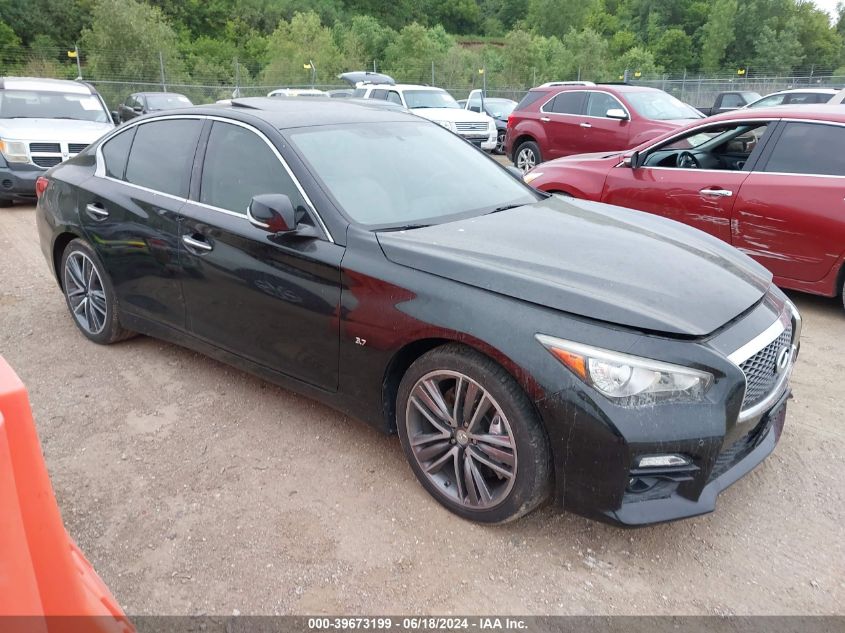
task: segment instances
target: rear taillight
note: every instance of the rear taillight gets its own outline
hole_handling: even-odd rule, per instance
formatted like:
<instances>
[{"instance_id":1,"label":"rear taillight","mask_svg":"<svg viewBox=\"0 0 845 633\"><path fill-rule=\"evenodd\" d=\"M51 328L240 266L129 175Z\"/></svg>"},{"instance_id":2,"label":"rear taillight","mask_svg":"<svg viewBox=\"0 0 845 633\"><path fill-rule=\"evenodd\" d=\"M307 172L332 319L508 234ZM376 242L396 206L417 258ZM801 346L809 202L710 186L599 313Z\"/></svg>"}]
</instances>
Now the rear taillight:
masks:
<instances>
[{"instance_id":1,"label":"rear taillight","mask_svg":"<svg viewBox=\"0 0 845 633\"><path fill-rule=\"evenodd\" d=\"M35 187L36 198L40 198L49 185L49 181L46 177L42 176L36 180Z\"/></svg>"}]
</instances>

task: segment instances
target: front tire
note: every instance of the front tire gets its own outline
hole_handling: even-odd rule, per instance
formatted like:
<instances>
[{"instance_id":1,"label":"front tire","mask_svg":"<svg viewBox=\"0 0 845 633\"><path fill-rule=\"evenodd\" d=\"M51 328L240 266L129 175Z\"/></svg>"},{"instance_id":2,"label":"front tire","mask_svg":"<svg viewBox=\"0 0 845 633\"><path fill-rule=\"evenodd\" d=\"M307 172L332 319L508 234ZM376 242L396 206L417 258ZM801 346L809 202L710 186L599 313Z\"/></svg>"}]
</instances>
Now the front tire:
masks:
<instances>
[{"instance_id":1,"label":"front tire","mask_svg":"<svg viewBox=\"0 0 845 633\"><path fill-rule=\"evenodd\" d=\"M494 153L498 155L504 155L505 153L506 130L499 130L497 133L497 141Z\"/></svg>"},{"instance_id":2,"label":"front tire","mask_svg":"<svg viewBox=\"0 0 845 633\"><path fill-rule=\"evenodd\" d=\"M0 198L0 208L9 208L13 206L13 200L9 199Z\"/></svg>"},{"instance_id":3,"label":"front tire","mask_svg":"<svg viewBox=\"0 0 845 633\"><path fill-rule=\"evenodd\" d=\"M110 344L130 337L134 334L121 326L119 316L119 310L111 280L91 246L81 239L74 239L67 246L62 256L60 270L63 291L69 311L75 324L85 337L98 344Z\"/></svg>"},{"instance_id":4,"label":"front tire","mask_svg":"<svg viewBox=\"0 0 845 633\"><path fill-rule=\"evenodd\" d=\"M551 485L551 459L546 435L531 401L510 374L494 361L465 346L451 344L429 351L411 365L400 383L396 405L398 434L408 462L423 487L442 505L463 518L484 523L500 523L516 519L534 510L548 497Z\"/></svg>"},{"instance_id":5,"label":"front tire","mask_svg":"<svg viewBox=\"0 0 845 633\"><path fill-rule=\"evenodd\" d=\"M542 161L541 153L539 147L535 141L525 141L519 145L515 153L514 165L524 173L530 170Z\"/></svg>"}]
</instances>

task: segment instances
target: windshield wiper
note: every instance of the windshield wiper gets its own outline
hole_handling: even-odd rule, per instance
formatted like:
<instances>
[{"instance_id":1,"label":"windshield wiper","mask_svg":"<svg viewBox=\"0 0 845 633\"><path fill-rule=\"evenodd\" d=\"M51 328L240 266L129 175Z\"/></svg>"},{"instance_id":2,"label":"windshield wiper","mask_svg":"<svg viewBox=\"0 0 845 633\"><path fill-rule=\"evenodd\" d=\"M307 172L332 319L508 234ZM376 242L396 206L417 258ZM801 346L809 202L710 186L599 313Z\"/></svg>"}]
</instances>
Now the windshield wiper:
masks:
<instances>
[{"instance_id":1,"label":"windshield wiper","mask_svg":"<svg viewBox=\"0 0 845 633\"><path fill-rule=\"evenodd\" d=\"M431 224L409 224L400 226L378 229L377 232L391 232L409 230L424 228L431 226Z\"/></svg>"},{"instance_id":2,"label":"windshield wiper","mask_svg":"<svg viewBox=\"0 0 845 633\"><path fill-rule=\"evenodd\" d=\"M515 204L510 204L497 207L492 210L487 213L489 214L504 211L520 207L525 206L525 203L513 203Z\"/></svg>"}]
</instances>

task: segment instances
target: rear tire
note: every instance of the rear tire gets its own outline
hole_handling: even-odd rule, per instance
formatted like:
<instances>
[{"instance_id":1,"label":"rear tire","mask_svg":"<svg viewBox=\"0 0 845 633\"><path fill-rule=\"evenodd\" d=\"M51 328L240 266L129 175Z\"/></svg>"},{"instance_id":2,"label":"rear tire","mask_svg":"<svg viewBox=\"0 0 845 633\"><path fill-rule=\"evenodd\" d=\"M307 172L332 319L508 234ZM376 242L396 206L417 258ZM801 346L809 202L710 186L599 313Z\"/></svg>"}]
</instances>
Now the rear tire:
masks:
<instances>
[{"instance_id":1,"label":"rear tire","mask_svg":"<svg viewBox=\"0 0 845 633\"><path fill-rule=\"evenodd\" d=\"M8 199L4 199L0 198L0 208L8 208L13 206L13 201Z\"/></svg>"},{"instance_id":2,"label":"rear tire","mask_svg":"<svg viewBox=\"0 0 845 633\"><path fill-rule=\"evenodd\" d=\"M110 344L132 337L134 333L122 327L119 316L119 308L110 278L92 247L82 239L74 239L66 246L61 259L60 273L62 282L62 289L73 321L85 337L98 344Z\"/></svg>"},{"instance_id":3,"label":"rear tire","mask_svg":"<svg viewBox=\"0 0 845 633\"><path fill-rule=\"evenodd\" d=\"M502 523L516 519L534 510L548 497L551 487L551 460L547 437L538 415L531 401L511 375L493 360L463 345L450 344L425 353L407 370L399 386L396 406L397 430L406 457L415 475L426 490L443 506L463 518L484 523Z\"/></svg>"},{"instance_id":4,"label":"rear tire","mask_svg":"<svg viewBox=\"0 0 845 633\"><path fill-rule=\"evenodd\" d=\"M543 161L539 147L535 141L525 141L518 146L514 156L514 162L515 166L525 173Z\"/></svg>"}]
</instances>

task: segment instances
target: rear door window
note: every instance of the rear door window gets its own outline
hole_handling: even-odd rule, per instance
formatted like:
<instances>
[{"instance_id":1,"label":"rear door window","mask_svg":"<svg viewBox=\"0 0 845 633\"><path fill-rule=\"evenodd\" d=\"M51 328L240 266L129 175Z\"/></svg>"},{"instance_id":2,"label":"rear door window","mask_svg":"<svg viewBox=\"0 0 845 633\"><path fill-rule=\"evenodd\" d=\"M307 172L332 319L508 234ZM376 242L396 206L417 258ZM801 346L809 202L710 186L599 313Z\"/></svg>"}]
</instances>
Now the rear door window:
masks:
<instances>
[{"instance_id":1,"label":"rear door window","mask_svg":"<svg viewBox=\"0 0 845 633\"><path fill-rule=\"evenodd\" d=\"M203 122L198 119L173 119L151 122L138 126L126 168L125 180L130 183L183 198L187 198L191 172L196 148Z\"/></svg>"},{"instance_id":2,"label":"rear door window","mask_svg":"<svg viewBox=\"0 0 845 633\"><path fill-rule=\"evenodd\" d=\"M845 146L845 127L818 123L787 123L774 148L766 164L764 171L782 173L845 176L845 153L833 149Z\"/></svg>"},{"instance_id":3,"label":"rear door window","mask_svg":"<svg viewBox=\"0 0 845 633\"><path fill-rule=\"evenodd\" d=\"M582 91L566 91L557 95L551 103L545 106L545 111L560 114L564 114L577 115L582 113L586 99L587 93Z\"/></svg>"},{"instance_id":4,"label":"rear door window","mask_svg":"<svg viewBox=\"0 0 845 633\"><path fill-rule=\"evenodd\" d=\"M376 89L371 92L370 98L375 99L386 100L388 91L384 89Z\"/></svg>"},{"instance_id":5,"label":"rear door window","mask_svg":"<svg viewBox=\"0 0 845 633\"><path fill-rule=\"evenodd\" d=\"M736 94L727 94L723 96L720 108L739 108L746 104L743 99L740 95Z\"/></svg>"}]
</instances>

